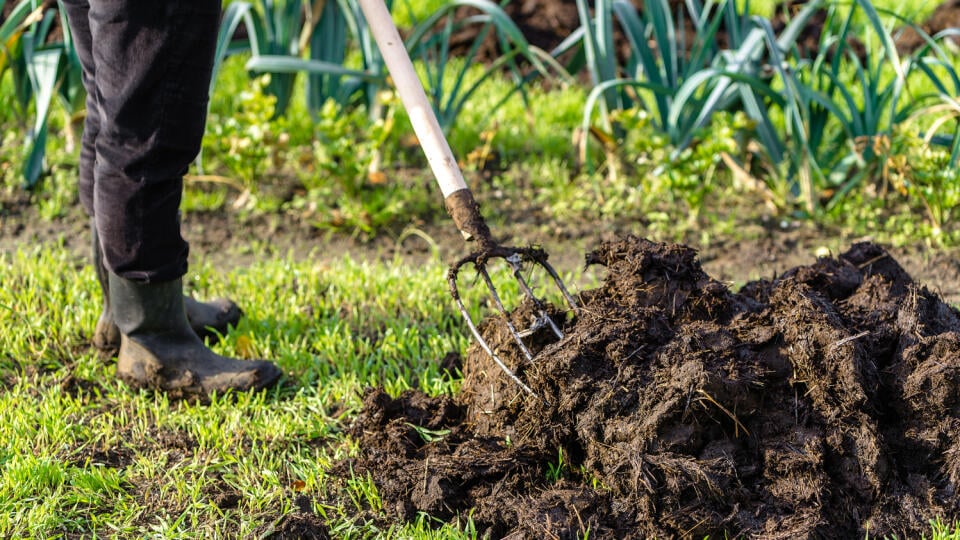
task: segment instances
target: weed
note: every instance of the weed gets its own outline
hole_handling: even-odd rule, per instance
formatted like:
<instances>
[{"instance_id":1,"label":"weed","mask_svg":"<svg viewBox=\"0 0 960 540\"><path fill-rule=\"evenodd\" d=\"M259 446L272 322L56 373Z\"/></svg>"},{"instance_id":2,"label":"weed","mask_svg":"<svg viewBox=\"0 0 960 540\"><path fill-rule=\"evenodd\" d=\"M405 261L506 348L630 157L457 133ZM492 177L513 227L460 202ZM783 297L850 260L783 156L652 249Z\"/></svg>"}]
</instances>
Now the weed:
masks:
<instances>
[{"instance_id":1,"label":"weed","mask_svg":"<svg viewBox=\"0 0 960 540\"><path fill-rule=\"evenodd\" d=\"M219 161L248 191L256 188L261 175L270 165L268 158L277 140L273 131L274 126L270 121L275 111L276 97L263 92L271 76L264 76L255 80L249 90L242 92L235 98L234 111L231 116L208 123L208 136L203 140L207 153Z\"/></svg>"},{"instance_id":2,"label":"weed","mask_svg":"<svg viewBox=\"0 0 960 540\"><path fill-rule=\"evenodd\" d=\"M558 447L557 462L548 462L547 466L548 468L546 475L547 479L550 483L556 483L565 476L569 464L565 461L563 449Z\"/></svg>"}]
</instances>

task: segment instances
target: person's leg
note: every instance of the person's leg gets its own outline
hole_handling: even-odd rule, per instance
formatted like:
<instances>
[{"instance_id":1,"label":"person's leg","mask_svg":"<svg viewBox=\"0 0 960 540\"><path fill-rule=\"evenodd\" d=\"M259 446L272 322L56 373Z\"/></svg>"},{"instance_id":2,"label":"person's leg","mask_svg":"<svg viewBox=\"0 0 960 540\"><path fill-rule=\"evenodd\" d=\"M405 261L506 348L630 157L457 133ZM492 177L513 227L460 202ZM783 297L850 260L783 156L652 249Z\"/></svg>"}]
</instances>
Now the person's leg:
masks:
<instances>
[{"instance_id":1,"label":"person's leg","mask_svg":"<svg viewBox=\"0 0 960 540\"><path fill-rule=\"evenodd\" d=\"M100 115L95 82L95 67L89 17L90 5L88 0L63 0L62 5L65 10L75 46L82 68L83 85L87 90L85 123L81 143L79 170L79 190L81 202L88 215L94 217L94 171L96 160L95 146L100 127ZM242 318L242 312L236 304L229 300L222 298L207 302L201 302L185 296L184 300L190 325L201 338L214 337L224 334ZM95 221L91 218L92 242L92 259L103 295L103 308L92 337L94 347L114 354L120 346L120 333L114 322L110 306L107 273L96 228Z\"/></svg>"},{"instance_id":2,"label":"person's leg","mask_svg":"<svg viewBox=\"0 0 960 540\"><path fill-rule=\"evenodd\" d=\"M87 91L86 104L86 112L82 136L78 172L78 191L83 208L91 219L93 263L103 295L103 308L95 329L92 342L99 349L118 349L120 340L119 331L113 323L107 287L107 276L101 260L99 242L93 218L94 214L94 181L95 143L99 129L99 112L95 82L95 66L92 54L92 38L88 18L90 6L88 0L63 0L61 4L66 13L70 31L82 69L82 79L84 87Z\"/></svg>"},{"instance_id":3,"label":"person's leg","mask_svg":"<svg viewBox=\"0 0 960 540\"><path fill-rule=\"evenodd\" d=\"M183 175L198 152L205 122L208 84L219 11L219 0L94 0L90 3L89 18L96 69L95 80L101 125L95 143L96 153L94 195L94 212L106 268L122 278L144 283L170 281L181 277L187 270L188 245L181 236L178 218Z\"/></svg>"},{"instance_id":4,"label":"person's leg","mask_svg":"<svg viewBox=\"0 0 960 540\"><path fill-rule=\"evenodd\" d=\"M106 273L113 318L122 336L116 374L131 385L194 393L266 387L281 375L275 365L265 361L245 362L216 355L203 344L187 323L181 280L187 268L188 245L181 236L178 215L184 173L199 150L207 109L207 95L221 0L90 0L88 16L99 126L94 143L95 153L93 197L93 211Z\"/></svg>"},{"instance_id":5,"label":"person's leg","mask_svg":"<svg viewBox=\"0 0 960 540\"><path fill-rule=\"evenodd\" d=\"M202 339L218 339L229 331L230 327L235 326L243 316L243 312L236 303L227 298L216 298L209 301L201 302L185 294L183 299L188 321L193 331ZM115 322L111 307L108 280L109 273L105 267L95 221L91 219L92 241L92 259L104 300L103 309L95 327L92 342L94 346L105 354L115 355L119 349L121 341L120 332Z\"/></svg>"},{"instance_id":6,"label":"person's leg","mask_svg":"<svg viewBox=\"0 0 960 540\"><path fill-rule=\"evenodd\" d=\"M82 67L82 82L87 91L86 104L86 113L81 141L79 169L79 193L81 202L87 214L93 218L95 143L99 129L99 113L95 91L94 75L95 69L92 53L92 39L88 17L90 7L87 0L62 0L61 4L66 13L71 35Z\"/></svg>"}]
</instances>

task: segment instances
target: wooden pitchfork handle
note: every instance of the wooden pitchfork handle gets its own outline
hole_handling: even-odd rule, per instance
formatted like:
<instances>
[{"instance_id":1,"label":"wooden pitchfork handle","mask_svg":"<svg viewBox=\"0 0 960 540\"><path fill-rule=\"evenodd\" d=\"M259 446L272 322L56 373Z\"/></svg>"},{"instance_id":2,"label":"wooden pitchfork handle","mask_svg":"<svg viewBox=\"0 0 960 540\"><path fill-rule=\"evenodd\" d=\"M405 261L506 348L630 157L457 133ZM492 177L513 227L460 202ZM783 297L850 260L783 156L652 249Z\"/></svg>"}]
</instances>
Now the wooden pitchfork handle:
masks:
<instances>
[{"instance_id":1,"label":"wooden pitchfork handle","mask_svg":"<svg viewBox=\"0 0 960 540\"><path fill-rule=\"evenodd\" d=\"M414 68L403 41L383 0L358 0L365 17L387 67L394 81L401 100L408 114L415 133L443 195L446 208L464 239L477 241L482 252L494 250L496 246L489 229L479 212L479 207L464 179L456 159L451 150Z\"/></svg>"}]
</instances>

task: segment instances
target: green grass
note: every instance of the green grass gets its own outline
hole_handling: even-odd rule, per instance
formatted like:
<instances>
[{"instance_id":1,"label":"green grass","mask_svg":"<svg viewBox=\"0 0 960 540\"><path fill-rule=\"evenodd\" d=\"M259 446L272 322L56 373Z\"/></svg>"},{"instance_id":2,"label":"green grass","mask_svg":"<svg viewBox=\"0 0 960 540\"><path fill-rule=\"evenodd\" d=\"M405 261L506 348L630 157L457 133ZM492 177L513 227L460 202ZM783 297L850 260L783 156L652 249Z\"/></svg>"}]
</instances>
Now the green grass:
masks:
<instances>
[{"instance_id":1,"label":"green grass","mask_svg":"<svg viewBox=\"0 0 960 540\"><path fill-rule=\"evenodd\" d=\"M437 369L438 361L449 351L462 351L468 342L445 289L445 265L438 263L415 268L399 264L368 264L345 260L333 267L278 259L222 277L201 265L187 276L190 287L203 297L224 294L228 288L250 315L215 349L224 354L274 358L288 374L286 384L267 393L213 399L209 405L169 402L165 395L131 391L113 379L113 366L93 353L86 340L98 314L99 294L92 272L61 249L34 247L0 259L0 382L0 538L42 538L79 534L126 537L203 538L248 537L259 527L290 511L297 495L312 497L315 510L350 537L463 537L457 529L448 526L434 532L426 521L385 531L349 519L361 508L377 508L375 490L361 481L344 486L326 477L330 464L352 452L340 429L356 410L364 386L381 384L394 394L413 386L433 394L456 392L459 383ZM228 488L242 495L235 508L220 509L211 495ZM355 493L354 497L320 498L319 493ZM111 452L125 463L110 464Z\"/></svg>"}]
</instances>

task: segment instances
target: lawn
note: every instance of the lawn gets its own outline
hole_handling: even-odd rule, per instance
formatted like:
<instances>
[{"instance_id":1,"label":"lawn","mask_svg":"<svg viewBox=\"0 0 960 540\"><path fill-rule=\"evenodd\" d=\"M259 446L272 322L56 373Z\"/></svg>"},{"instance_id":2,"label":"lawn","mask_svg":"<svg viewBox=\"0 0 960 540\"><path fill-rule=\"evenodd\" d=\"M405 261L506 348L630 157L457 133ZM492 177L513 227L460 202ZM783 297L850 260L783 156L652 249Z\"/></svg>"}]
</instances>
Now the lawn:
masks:
<instances>
[{"instance_id":1,"label":"lawn","mask_svg":"<svg viewBox=\"0 0 960 540\"><path fill-rule=\"evenodd\" d=\"M375 489L363 480L329 476L330 466L354 452L343 426L356 413L365 387L378 384L394 394L413 387L435 394L456 392L458 375L440 371L439 362L450 351L462 351L468 342L443 285L444 264L434 263L417 269L394 263L366 263L343 259L332 265L276 259L219 276L208 266L193 269L187 277L199 296L230 293L250 315L214 349L223 354L276 359L287 375L279 388L256 395L218 396L205 403L172 402L162 394L130 391L113 377L113 362L96 354L87 339L98 312L98 287L92 272L64 249L45 244L3 256L0 313L3 389L0 393L0 461L5 469L0 482L0 536L9 538L98 537L230 538L255 536L292 511L313 510L342 537L461 537L454 526L434 530L429 524L384 526L382 519L354 519L380 506Z\"/></svg>"}]
</instances>

